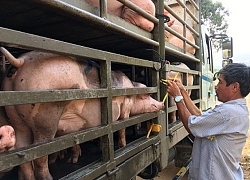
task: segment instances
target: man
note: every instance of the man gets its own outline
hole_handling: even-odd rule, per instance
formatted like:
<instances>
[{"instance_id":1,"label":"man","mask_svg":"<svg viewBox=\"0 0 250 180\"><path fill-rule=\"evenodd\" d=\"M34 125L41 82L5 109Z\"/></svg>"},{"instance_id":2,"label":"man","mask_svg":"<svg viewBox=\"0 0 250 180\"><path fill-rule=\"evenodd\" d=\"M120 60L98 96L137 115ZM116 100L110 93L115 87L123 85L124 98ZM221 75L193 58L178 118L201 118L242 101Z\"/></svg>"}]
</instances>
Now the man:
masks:
<instances>
[{"instance_id":1,"label":"man","mask_svg":"<svg viewBox=\"0 0 250 180\"><path fill-rule=\"evenodd\" d=\"M215 88L217 97L219 101L224 102L221 104L216 106L213 110L209 110L201 114L198 108L194 104L188 95L183 85L178 80L174 82L170 80L167 87L167 91L171 96L175 97L179 115L187 131L195 136L192 153L192 160L189 171L189 179L194 180L244 180L244 175L239 163L244 145L246 141L249 125L248 111L245 98L248 94L250 90L250 67L239 63L232 63L220 70L217 75L219 81Z\"/></svg>"}]
</instances>

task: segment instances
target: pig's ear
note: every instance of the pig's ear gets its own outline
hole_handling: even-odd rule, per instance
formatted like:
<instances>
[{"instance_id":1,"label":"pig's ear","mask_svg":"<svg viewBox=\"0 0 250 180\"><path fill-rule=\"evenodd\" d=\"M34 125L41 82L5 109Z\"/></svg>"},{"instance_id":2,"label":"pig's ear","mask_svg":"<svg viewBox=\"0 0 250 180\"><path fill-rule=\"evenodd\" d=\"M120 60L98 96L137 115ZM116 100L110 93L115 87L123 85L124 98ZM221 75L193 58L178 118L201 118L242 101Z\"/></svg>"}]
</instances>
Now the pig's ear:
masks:
<instances>
[{"instance_id":1,"label":"pig's ear","mask_svg":"<svg viewBox=\"0 0 250 180\"><path fill-rule=\"evenodd\" d=\"M150 95L151 94L139 94L138 97L143 100L148 98Z\"/></svg>"}]
</instances>

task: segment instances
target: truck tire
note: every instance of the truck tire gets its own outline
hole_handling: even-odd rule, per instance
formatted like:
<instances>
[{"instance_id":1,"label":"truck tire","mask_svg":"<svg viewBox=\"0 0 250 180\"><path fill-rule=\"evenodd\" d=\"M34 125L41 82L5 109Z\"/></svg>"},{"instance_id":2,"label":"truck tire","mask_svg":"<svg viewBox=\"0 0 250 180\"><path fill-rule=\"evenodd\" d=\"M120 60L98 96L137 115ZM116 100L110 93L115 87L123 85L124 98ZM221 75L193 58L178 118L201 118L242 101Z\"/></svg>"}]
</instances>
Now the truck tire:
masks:
<instances>
[{"instance_id":1,"label":"truck tire","mask_svg":"<svg viewBox=\"0 0 250 180\"><path fill-rule=\"evenodd\" d=\"M155 177L156 177L159 172L159 171L158 167L157 167L155 162L154 162L151 164L138 174L138 176L144 179L151 179Z\"/></svg>"}]
</instances>

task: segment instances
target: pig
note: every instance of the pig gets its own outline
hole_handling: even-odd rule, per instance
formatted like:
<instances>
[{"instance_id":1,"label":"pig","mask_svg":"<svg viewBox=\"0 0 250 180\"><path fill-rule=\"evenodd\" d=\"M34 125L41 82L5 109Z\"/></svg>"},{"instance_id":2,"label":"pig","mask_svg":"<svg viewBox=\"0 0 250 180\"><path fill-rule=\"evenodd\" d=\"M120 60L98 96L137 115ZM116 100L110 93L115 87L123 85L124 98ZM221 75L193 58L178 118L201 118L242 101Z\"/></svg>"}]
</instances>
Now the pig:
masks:
<instances>
[{"instance_id":1,"label":"pig","mask_svg":"<svg viewBox=\"0 0 250 180\"><path fill-rule=\"evenodd\" d=\"M108 13L112 14L124 19L124 20L141 28L149 32L153 30L154 26L154 23L143 17L131 9L116 0L107 0L107 9ZM155 15L155 7L154 3L150 0L129 0L133 3L139 7L144 10L148 13L153 16ZM85 0L90 4L99 7L99 0Z\"/></svg>"},{"instance_id":2,"label":"pig","mask_svg":"<svg viewBox=\"0 0 250 180\"><path fill-rule=\"evenodd\" d=\"M9 151L15 148L16 137L15 136L15 132L12 126L8 125L4 125L0 127L0 153L7 151ZM8 168L8 169L1 171L0 172L0 178L6 173L12 169L13 168Z\"/></svg>"},{"instance_id":3,"label":"pig","mask_svg":"<svg viewBox=\"0 0 250 180\"><path fill-rule=\"evenodd\" d=\"M7 151L9 151L15 149L16 138L14 129L8 122L8 120L5 112L4 107L0 107L0 153ZM13 168L8 168L8 169L1 171L0 172L0 178L5 175L5 173L11 170Z\"/></svg>"},{"instance_id":4,"label":"pig","mask_svg":"<svg viewBox=\"0 0 250 180\"><path fill-rule=\"evenodd\" d=\"M186 64L179 62L172 62L171 65L174 65L180 68L186 69L190 69ZM188 74L187 81L187 86L192 86L193 84L193 76L192 74ZM175 122L177 119L176 115L176 111L174 111L168 114L170 114L170 122ZM169 96L169 107L171 107L175 105L174 98L174 97ZM177 72L173 71L171 71L167 73L167 77L170 78L174 78ZM183 81L183 73L179 72L176 78L180 79L182 83ZM187 90L190 97L191 93L191 89Z\"/></svg>"},{"instance_id":5,"label":"pig","mask_svg":"<svg viewBox=\"0 0 250 180\"><path fill-rule=\"evenodd\" d=\"M8 119L5 112L4 107L0 107L0 153L10 150L14 149L15 147L16 140L15 131L13 127L9 124Z\"/></svg>"},{"instance_id":6,"label":"pig","mask_svg":"<svg viewBox=\"0 0 250 180\"><path fill-rule=\"evenodd\" d=\"M165 41L166 41L182 49L183 49L183 42L182 40L171 33L166 31L165 34ZM183 35L183 26L180 24L175 24L175 19L171 19L167 24L170 28L176 32L181 35ZM189 29L186 29L186 39L187 39L194 44L195 44L195 40L194 37ZM187 43L186 46L186 51L194 55L196 50L194 47ZM164 15L171 16L165 9L164 11Z\"/></svg>"},{"instance_id":7,"label":"pig","mask_svg":"<svg viewBox=\"0 0 250 180\"><path fill-rule=\"evenodd\" d=\"M55 135L59 136L80 130L101 125L101 108L99 99L85 99L79 100L39 103L10 106L5 107L10 122L13 126L16 132L16 147L19 148L27 146L33 143L38 143L47 140L53 139ZM76 61L72 58L55 54L43 52L33 51L24 54L17 59L5 49L1 48L2 53L17 70L11 77L5 77L3 81L3 91L40 90L67 89L93 89L100 88L99 74L98 69L95 65L82 61ZM136 95L113 97L112 102L112 113L113 121L120 119L124 120L131 115L148 112L156 112L164 107L163 103L155 100L147 94L145 95ZM31 162L25 163L19 166L19 179L44 179L48 180L53 179L48 168L48 157L44 156L33 161L33 166ZM112 72L112 83L113 87L122 88L134 88L133 84L126 75L119 71L117 72ZM119 131L120 137L119 146L126 146L125 133L125 129ZM143 86L138 83L137 86Z\"/></svg>"},{"instance_id":8,"label":"pig","mask_svg":"<svg viewBox=\"0 0 250 180\"><path fill-rule=\"evenodd\" d=\"M171 15L168 11L164 10L164 15L168 16L170 19L168 22L166 22L168 26L169 27L170 27L175 23L175 19L173 19L172 20Z\"/></svg>"},{"instance_id":9,"label":"pig","mask_svg":"<svg viewBox=\"0 0 250 180\"><path fill-rule=\"evenodd\" d=\"M183 42L182 40L171 33L170 32L166 32L165 35L165 40L170 43L182 49L183 49ZM183 35L183 26L179 25L172 24L170 28L173 29L173 30L181 35ZM195 44L195 40L191 32L187 29L186 33L186 37L188 40L194 44ZM186 51L194 55L196 50L194 47L187 43L186 45L187 47L186 46Z\"/></svg>"},{"instance_id":10,"label":"pig","mask_svg":"<svg viewBox=\"0 0 250 180\"><path fill-rule=\"evenodd\" d=\"M3 152L13 149L16 141L15 136L15 132L12 126L8 125L4 125L0 127L0 153Z\"/></svg>"}]
</instances>

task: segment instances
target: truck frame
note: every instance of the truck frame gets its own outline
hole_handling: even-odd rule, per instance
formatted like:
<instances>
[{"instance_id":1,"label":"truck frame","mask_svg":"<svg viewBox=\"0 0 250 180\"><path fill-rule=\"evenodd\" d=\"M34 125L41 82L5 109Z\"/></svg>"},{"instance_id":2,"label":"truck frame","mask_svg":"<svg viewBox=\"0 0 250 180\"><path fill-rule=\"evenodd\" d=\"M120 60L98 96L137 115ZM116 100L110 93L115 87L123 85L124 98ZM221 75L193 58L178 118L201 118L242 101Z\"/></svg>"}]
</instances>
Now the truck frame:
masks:
<instances>
[{"instance_id":1,"label":"truck frame","mask_svg":"<svg viewBox=\"0 0 250 180\"><path fill-rule=\"evenodd\" d=\"M191 98L198 107L205 109L209 108L203 100L209 96L201 88L213 89L212 75L213 71L211 56L204 58L204 45L209 49L209 44L201 41L208 41L209 37L202 33L200 19L200 0L154 0L157 13L155 17L148 14L128 0L117 0L153 22L155 26L153 32L147 32L107 12L107 0L100 0L100 8L93 7L84 0L11 0L0 2L0 44L6 48L16 57L25 52L36 50L46 51L79 58L90 59L100 64L100 71L101 89L79 90L75 89L32 91L0 91L0 107L12 105L42 102L67 101L78 99L95 98L101 98L102 120L102 125L63 136L54 138L53 140L6 152L0 154L0 171L17 166L25 162L80 144L82 148L88 148L93 145L93 149L88 152L83 150L82 161L76 164L70 164L60 161L50 167L50 171L54 179L135 179L138 174L145 178L145 175L152 179L174 159L180 165L190 158L181 159L181 153L191 152L191 145L187 140L188 134L180 120L173 123L169 122L169 113L177 110L176 106L170 108L166 100L165 109L156 113L147 113L131 117L127 120L112 123L112 105L111 101L113 96L151 93L153 97L161 101L166 95L166 86L159 81L167 78L167 71L174 71L183 73L185 86L189 74L194 75L194 85L185 87L192 90ZM141 82L148 86L145 88L127 88L115 89L111 87L111 70L122 70L131 80ZM183 34L178 34L165 24L164 9L179 21L184 29ZM125 147L117 149L116 132L125 127L127 128L127 136L128 142ZM183 50L165 41L165 34L166 30L177 36L184 42ZM2 55L1 72L1 83L8 70L9 64ZM160 125L161 129L159 132L151 132L149 138L145 138L148 132L147 123ZM175 61L182 62L189 66L190 70L179 68L168 63ZM191 43L185 36L185 32L188 28L195 37L196 44ZM196 49L195 56L185 51L188 43ZM96 151L95 139L102 137L101 151ZM3 176L3 180L11 175L17 178L15 168L7 175ZM202 87L203 76L207 76L210 84ZM155 170L144 173L148 167ZM177 5L179 11L174 11Z\"/></svg>"}]
</instances>

